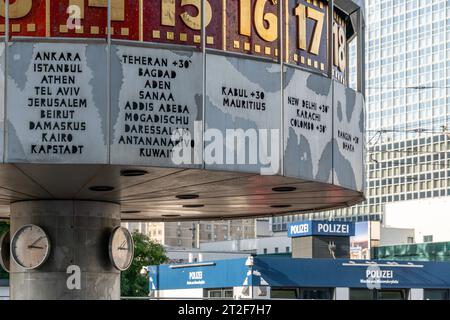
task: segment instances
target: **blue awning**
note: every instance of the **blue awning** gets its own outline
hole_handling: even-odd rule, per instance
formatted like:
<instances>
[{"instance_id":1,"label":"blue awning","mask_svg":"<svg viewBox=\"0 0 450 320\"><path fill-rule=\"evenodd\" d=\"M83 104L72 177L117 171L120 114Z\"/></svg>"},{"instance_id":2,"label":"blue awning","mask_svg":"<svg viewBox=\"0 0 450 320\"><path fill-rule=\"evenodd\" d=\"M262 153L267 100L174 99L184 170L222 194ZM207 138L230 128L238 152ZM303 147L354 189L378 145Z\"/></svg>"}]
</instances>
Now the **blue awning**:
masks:
<instances>
[{"instance_id":1,"label":"blue awning","mask_svg":"<svg viewBox=\"0 0 450 320\"><path fill-rule=\"evenodd\" d=\"M295 259L284 257L254 257L250 266L247 259L223 260L212 263L189 265L184 265L180 267L165 265L149 267L150 289L157 290L197 288L224 288L242 286L301 287L338 287L361 288L450 288L450 263L441 262L399 262L379 261L304 259Z\"/></svg>"}]
</instances>

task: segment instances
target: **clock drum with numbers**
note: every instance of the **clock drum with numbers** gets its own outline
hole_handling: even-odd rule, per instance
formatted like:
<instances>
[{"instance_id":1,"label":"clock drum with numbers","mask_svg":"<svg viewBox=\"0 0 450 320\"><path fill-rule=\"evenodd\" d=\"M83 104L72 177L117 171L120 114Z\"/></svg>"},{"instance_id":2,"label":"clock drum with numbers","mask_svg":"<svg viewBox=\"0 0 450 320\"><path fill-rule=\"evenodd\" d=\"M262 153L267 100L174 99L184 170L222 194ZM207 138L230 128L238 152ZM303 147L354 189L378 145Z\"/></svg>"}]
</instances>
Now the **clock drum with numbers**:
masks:
<instances>
[{"instance_id":1,"label":"clock drum with numbers","mask_svg":"<svg viewBox=\"0 0 450 320\"><path fill-rule=\"evenodd\" d=\"M25 225L18 229L12 238L11 243L11 254L13 261L23 268L29 270L38 268L44 264L50 255L50 240L46 232L41 227L30 224L29 225Z\"/></svg>"},{"instance_id":2,"label":"clock drum with numbers","mask_svg":"<svg viewBox=\"0 0 450 320\"><path fill-rule=\"evenodd\" d=\"M10 233L9 231L5 233L0 237L0 264L3 269L7 272L10 272Z\"/></svg>"},{"instance_id":3,"label":"clock drum with numbers","mask_svg":"<svg viewBox=\"0 0 450 320\"><path fill-rule=\"evenodd\" d=\"M130 266L133 260L134 252L134 242L131 233L125 228L119 226L115 228L112 232L110 239L109 246L109 253L110 259L112 263L115 268L121 271L127 270Z\"/></svg>"},{"instance_id":4,"label":"clock drum with numbers","mask_svg":"<svg viewBox=\"0 0 450 320\"><path fill-rule=\"evenodd\" d=\"M6 165L0 179L1 187L11 191L2 195L4 204L17 202L17 192L21 201L47 200L48 194L55 200L74 200L109 201L123 205L123 221L196 221L240 217L281 216L302 211L330 210L364 201L364 111L365 63L358 63L357 57L364 57L364 16L361 0L225 0L9 0L9 8L0 18L1 119L8 124L8 130L0 130L0 157ZM13 167L17 163L27 163L26 174ZM10 21L9 35L11 42L5 39L5 20ZM24 191L27 185L43 192L30 194ZM110 227L103 245L106 261ZM314 198L297 196L305 190L314 194ZM333 111L339 104L347 118ZM12 217L5 205L1 217ZM355 77L349 77L349 65L354 66ZM210 204L212 198L220 205L220 211ZM218 137L203 142L203 135ZM222 152L209 155L217 146ZM349 87L349 79L356 87L360 92ZM204 162L203 154L213 160ZM0 0L1 12L6 0ZM175 189L176 181L184 181Z\"/></svg>"}]
</instances>

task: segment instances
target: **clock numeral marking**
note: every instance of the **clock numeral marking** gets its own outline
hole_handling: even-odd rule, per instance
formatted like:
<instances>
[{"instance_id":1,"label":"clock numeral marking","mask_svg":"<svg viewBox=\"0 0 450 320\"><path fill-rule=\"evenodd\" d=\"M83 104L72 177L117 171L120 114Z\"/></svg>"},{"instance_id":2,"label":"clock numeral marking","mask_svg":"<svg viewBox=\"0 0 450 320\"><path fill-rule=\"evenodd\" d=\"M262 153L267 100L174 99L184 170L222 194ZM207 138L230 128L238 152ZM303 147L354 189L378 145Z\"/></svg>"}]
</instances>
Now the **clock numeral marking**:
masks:
<instances>
[{"instance_id":1,"label":"clock numeral marking","mask_svg":"<svg viewBox=\"0 0 450 320\"><path fill-rule=\"evenodd\" d=\"M325 13L319 11L315 9L307 6L300 4L295 8L295 14L298 18L298 48L305 51L309 50L310 54L319 55L320 46L323 32L324 21ZM311 19L316 21L311 41L309 48L307 48L307 18Z\"/></svg>"}]
</instances>

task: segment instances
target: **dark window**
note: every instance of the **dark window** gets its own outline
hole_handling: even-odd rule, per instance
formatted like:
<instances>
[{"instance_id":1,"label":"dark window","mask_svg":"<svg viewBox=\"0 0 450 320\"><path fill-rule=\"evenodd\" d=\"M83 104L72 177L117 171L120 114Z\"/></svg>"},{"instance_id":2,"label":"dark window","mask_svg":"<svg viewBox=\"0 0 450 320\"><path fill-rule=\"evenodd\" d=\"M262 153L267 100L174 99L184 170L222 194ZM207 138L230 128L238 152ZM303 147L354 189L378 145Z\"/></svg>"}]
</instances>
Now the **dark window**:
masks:
<instances>
[{"instance_id":1,"label":"dark window","mask_svg":"<svg viewBox=\"0 0 450 320\"><path fill-rule=\"evenodd\" d=\"M351 289L350 292L350 300L374 300L374 294L372 290L366 289Z\"/></svg>"},{"instance_id":2,"label":"dark window","mask_svg":"<svg viewBox=\"0 0 450 320\"><path fill-rule=\"evenodd\" d=\"M405 300L406 296L404 290L378 290L377 293L377 300Z\"/></svg>"},{"instance_id":3,"label":"dark window","mask_svg":"<svg viewBox=\"0 0 450 320\"><path fill-rule=\"evenodd\" d=\"M271 299L296 299L298 298L297 293L297 289L293 288L289 289L276 288L272 288L271 291Z\"/></svg>"},{"instance_id":4,"label":"dark window","mask_svg":"<svg viewBox=\"0 0 450 320\"><path fill-rule=\"evenodd\" d=\"M427 235L423 237L423 241L424 243L428 243L433 242L433 235Z\"/></svg>"},{"instance_id":5,"label":"dark window","mask_svg":"<svg viewBox=\"0 0 450 320\"><path fill-rule=\"evenodd\" d=\"M399 290L379 290L359 289L350 289L350 300L406 300L406 294L405 290L397 289Z\"/></svg>"},{"instance_id":6,"label":"dark window","mask_svg":"<svg viewBox=\"0 0 450 320\"><path fill-rule=\"evenodd\" d=\"M332 300L333 293L333 289L329 288L304 288L300 289L300 299L315 300Z\"/></svg>"},{"instance_id":7,"label":"dark window","mask_svg":"<svg viewBox=\"0 0 450 320\"><path fill-rule=\"evenodd\" d=\"M233 298L233 289L231 288L224 288L222 289L209 289L205 290L205 297L211 299L216 299Z\"/></svg>"},{"instance_id":8,"label":"dark window","mask_svg":"<svg viewBox=\"0 0 450 320\"><path fill-rule=\"evenodd\" d=\"M449 300L450 298L450 290L441 289L443 290L435 289L425 289L424 292L424 300Z\"/></svg>"}]
</instances>

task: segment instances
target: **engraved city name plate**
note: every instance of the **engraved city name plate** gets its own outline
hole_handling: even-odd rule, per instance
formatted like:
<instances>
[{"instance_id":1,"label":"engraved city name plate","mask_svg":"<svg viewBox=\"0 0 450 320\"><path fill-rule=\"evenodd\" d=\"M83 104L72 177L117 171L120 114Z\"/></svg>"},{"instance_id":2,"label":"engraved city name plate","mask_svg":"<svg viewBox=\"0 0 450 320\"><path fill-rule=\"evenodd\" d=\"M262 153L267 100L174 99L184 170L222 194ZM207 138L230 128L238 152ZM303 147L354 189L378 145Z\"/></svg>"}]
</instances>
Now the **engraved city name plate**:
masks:
<instances>
[{"instance_id":1,"label":"engraved city name plate","mask_svg":"<svg viewBox=\"0 0 450 320\"><path fill-rule=\"evenodd\" d=\"M265 174L276 174L280 172L281 110L281 88L280 65L268 62L227 56L208 54L206 64L207 71L206 80L206 91L207 95L205 113L206 121L205 130L205 146L204 157L207 169L232 170Z\"/></svg>"},{"instance_id":2,"label":"engraved city name plate","mask_svg":"<svg viewBox=\"0 0 450 320\"><path fill-rule=\"evenodd\" d=\"M111 117L112 121L111 136L111 164L166 166L171 167L201 167L202 141L202 58L201 53L190 51L174 51L161 49L112 45Z\"/></svg>"},{"instance_id":3,"label":"engraved city name plate","mask_svg":"<svg viewBox=\"0 0 450 320\"><path fill-rule=\"evenodd\" d=\"M17 42L8 47L7 110L7 162L60 163L106 163L108 150L107 141L107 78L106 46L93 44L47 43L23 43Z\"/></svg>"},{"instance_id":4,"label":"engraved city name plate","mask_svg":"<svg viewBox=\"0 0 450 320\"><path fill-rule=\"evenodd\" d=\"M333 141L334 145L333 159L334 169L334 184L357 191L363 191L364 186L363 163L363 155L364 139L363 135L364 121L364 100L362 95L350 89L339 83L334 82L334 137Z\"/></svg>"},{"instance_id":5,"label":"engraved city name plate","mask_svg":"<svg viewBox=\"0 0 450 320\"><path fill-rule=\"evenodd\" d=\"M328 183L332 182L332 150L333 118L332 105L333 101L332 92L332 80L290 67L286 67L284 95L284 123L285 137L284 174L290 177L305 179Z\"/></svg>"}]
</instances>

